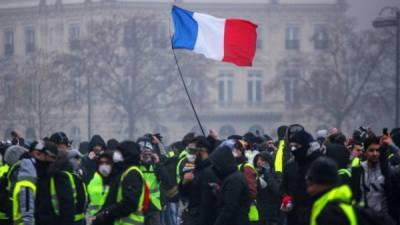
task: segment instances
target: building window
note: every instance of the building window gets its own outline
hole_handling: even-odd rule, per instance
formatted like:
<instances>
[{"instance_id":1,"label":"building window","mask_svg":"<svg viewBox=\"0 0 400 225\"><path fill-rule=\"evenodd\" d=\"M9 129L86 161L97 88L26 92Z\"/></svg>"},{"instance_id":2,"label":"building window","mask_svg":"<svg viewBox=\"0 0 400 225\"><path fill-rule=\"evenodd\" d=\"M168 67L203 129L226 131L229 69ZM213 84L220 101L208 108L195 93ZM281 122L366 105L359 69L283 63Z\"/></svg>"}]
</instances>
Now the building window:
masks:
<instances>
[{"instance_id":1,"label":"building window","mask_svg":"<svg viewBox=\"0 0 400 225\"><path fill-rule=\"evenodd\" d=\"M326 49L328 46L328 39L327 26L322 24L316 24L314 27L314 48L317 49Z\"/></svg>"},{"instance_id":2,"label":"building window","mask_svg":"<svg viewBox=\"0 0 400 225\"><path fill-rule=\"evenodd\" d=\"M289 25L286 29L285 41L285 45L286 49L297 50L300 48L299 31L299 27L294 25Z\"/></svg>"},{"instance_id":3,"label":"building window","mask_svg":"<svg viewBox=\"0 0 400 225\"><path fill-rule=\"evenodd\" d=\"M260 27L258 27L257 30L257 38L256 45L257 49L262 49L263 47L263 41L264 33L264 29Z\"/></svg>"},{"instance_id":4,"label":"building window","mask_svg":"<svg viewBox=\"0 0 400 225\"><path fill-rule=\"evenodd\" d=\"M219 135L220 133L221 138L226 138L230 136L235 134L236 133L234 128L230 125L225 125L221 127L220 130Z\"/></svg>"},{"instance_id":5,"label":"building window","mask_svg":"<svg viewBox=\"0 0 400 225\"><path fill-rule=\"evenodd\" d=\"M25 29L25 49L26 53L33 53L35 50L35 32L33 28L31 27L29 27Z\"/></svg>"},{"instance_id":6,"label":"building window","mask_svg":"<svg viewBox=\"0 0 400 225\"><path fill-rule=\"evenodd\" d=\"M297 97L299 78L300 80L300 74L298 70L288 70L285 75L283 82L284 86L285 98L286 103L292 104L297 103L298 103L298 95Z\"/></svg>"},{"instance_id":7,"label":"building window","mask_svg":"<svg viewBox=\"0 0 400 225\"><path fill-rule=\"evenodd\" d=\"M14 96L15 77L11 74L7 74L3 79L3 83L4 87L5 98L9 100L13 98Z\"/></svg>"},{"instance_id":8,"label":"building window","mask_svg":"<svg viewBox=\"0 0 400 225\"><path fill-rule=\"evenodd\" d=\"M219 75L218 81L218 85L219 101L220 105L231 105L233 100L233 72L229 71L222 71Z\"/></svg>"},{"instance_id":9,"label":"building window","mask_svg":"<svg viewBox=\"0 0 400 225\"><path fill-rule=\"evenodd\" d=\"M262 86L262 78L261 71L249 71L247 83L247 96L248 104L257 104L261 103L261 96L262 90L261 92Z\"/></svg>"},{"instance_id":10,"label":"building window","mask_svg":"<svg viewBox=\"0 0 400 225\"><path fill-rule=\"evenodd\" d=\"M14 32L11 30L7 30L4 32L5 46L4 45L5 52L5 56L10 56L14 54Z\"/></svg>"},{"instance_id":11,"label":"building window","mask_svg":"<svg viewBox=\"0 0 400 225\"><path fill-rule=\"evenodd\" d=\"M75 24L71 24L69 28L69 38L70 50L78 50L80 47L80 29L79 25Z\"/></svg>"}]
</instances>

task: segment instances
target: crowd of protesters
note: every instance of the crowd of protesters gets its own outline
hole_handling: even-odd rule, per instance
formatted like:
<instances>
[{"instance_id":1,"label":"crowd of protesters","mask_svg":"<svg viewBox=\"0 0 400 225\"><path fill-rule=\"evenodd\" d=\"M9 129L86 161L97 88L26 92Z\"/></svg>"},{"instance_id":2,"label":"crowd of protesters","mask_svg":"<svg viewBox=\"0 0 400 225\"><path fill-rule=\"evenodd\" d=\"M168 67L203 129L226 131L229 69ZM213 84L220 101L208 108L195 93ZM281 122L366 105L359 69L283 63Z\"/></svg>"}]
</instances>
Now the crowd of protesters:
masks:
<instances>
[{"instance_id":1,"label":"crowd of protesters","mask_svg":"<svg viewBox=\"0 0 400 225\"><path fill-rule=\"evenodd\" d=\"M277 128L277 139L273 140L270 136L247 133L242 136L233 135L222 141L215 130L210 130L208 136L187 133L181 140L165 147L160 134L146 134L135 141L131 140L119 141L111 139L106 142L100 135L94 135L89 142L81 142L78 149L71 148L71 141L64 132L58 132L29 144L16 132L12 132L13 140L0 142L0 224L9 225L163 225L347 225L400 224L400 129L383 130L382 134L373 133L371 129L360 127L351 135L347 136L336 129L318 131L315 138L299 124Z\"/></svg>"}]
</instances>

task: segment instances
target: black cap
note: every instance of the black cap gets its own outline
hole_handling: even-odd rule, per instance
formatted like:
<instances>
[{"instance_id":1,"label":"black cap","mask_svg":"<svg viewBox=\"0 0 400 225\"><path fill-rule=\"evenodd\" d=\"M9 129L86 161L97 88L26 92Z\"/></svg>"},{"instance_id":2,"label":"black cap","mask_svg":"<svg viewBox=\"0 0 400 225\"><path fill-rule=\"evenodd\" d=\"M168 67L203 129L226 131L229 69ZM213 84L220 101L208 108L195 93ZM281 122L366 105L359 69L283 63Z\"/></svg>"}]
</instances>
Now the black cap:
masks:
<instances>
[{"instance_id":1,"label":"black cap","mask_svg":"<svg viewBox=\"0 0 400 225\"><path fill-rule=\"evenodd\" d=\"M63 132L57 132L55 133L54 133L50 136L49 141L50 141L56 144L64 144L68 146L72 143L71 142L68 138L66 134Z\"/></svg>"},{"instance_id":2,"label":"black cap","mask_svg":"<svg viewBox=\"0 0 400 225\"><path fill-rule=\"evenodd\" d=\"M57 156L58 152L58 148L57 147L54 143L50 142L35 141L30 145L29 150L30 151L31 151L35 150L40 151L48 155L55 156Z\"/></svg>"},{"instance_id":3,"label":"black cap","mask_svg":"<svg viewBox=\"0 0 400 225\"><path fill-rule=\"evenodd\" d=\"M310 181L311 182L319 184L323 184L334 185L338 180L338 168L337 164L333 160L326 157L320 157L317 159L311 164L309 169L306 175L306 180Z\"/></svg>"}]
</instances>

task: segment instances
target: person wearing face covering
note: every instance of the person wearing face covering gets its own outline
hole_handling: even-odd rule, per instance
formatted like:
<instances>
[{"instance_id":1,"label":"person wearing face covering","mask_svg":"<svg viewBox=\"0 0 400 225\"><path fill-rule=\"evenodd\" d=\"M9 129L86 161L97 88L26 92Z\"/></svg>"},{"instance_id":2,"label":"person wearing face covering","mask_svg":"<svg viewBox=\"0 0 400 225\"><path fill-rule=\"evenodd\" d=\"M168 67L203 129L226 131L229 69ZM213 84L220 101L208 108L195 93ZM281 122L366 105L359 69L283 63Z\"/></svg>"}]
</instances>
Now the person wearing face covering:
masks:
<instances>
[{"instance_id":1,"label":"person wearing face covering","mask_svg":"<svg viewBox=\"0 0 400 225\"><path fill-rule=\"evenodd\" d=\"M97 161L97 169L92 179L87 187L90 202L88 208L89 216L94 216L98 213L105 203L110 189L110 181L115 181L110 176L113 166L112 156L112 152L106 151L100 155Z\"/></svg>"},{"instance_id":2,"label":"person wearing face covering","mask_svg":"<svg viewBox=\"0 0 400 225\"><path fill-rule=\"evenodd\" d=\"M160 183L165 182L165 179L167 179L165 172L160 161L159 155L154 151L153 146L150 139L144 138L140 138L138 142L141 151L140 158L140 167L139 167L143 174L145 181L149 184L150 198L149 207L147 213L145 214L144 225L159 225L160 223L161 204L160 193Z\"/></svg>"},{"instance_id":3,"label":"person wearing face covering","mask_svg":"<svg viewBox=\"0 0 400 225\"><path fill-rule=\"evenodd\" d=\"M305 177L308 169L313 161L321 155L319 144L313 138L308 132L303 129L289 136L289 149L294 157L285 166L283 172L283 178L281 190L282 190L282 197L281 210L286 214L287 224L290 225L309 225L309 218L311 211L312 203L312 199L306 191L306 184Z\"/></svg>"},{"instance_id":4,"label":"person wearing face covering","mask_svg":"<svg viewBox=\"0 0 400 225\"><path fill-rule=\"evenodd\" d=\"M149 187L144 178L143 172L139 169L140 161L140 147L136 142L130 141L122 141L117 147L113 154L113 162L116 164L121 164L122 173L118 181L118 185L110 187L110 195L115 196L115 202L112 203L102 208L101 212L91 219L93 225L103 224L126 225L144 225L144 216L149 208L150 194Z\"/></svg>"}]
</instances>

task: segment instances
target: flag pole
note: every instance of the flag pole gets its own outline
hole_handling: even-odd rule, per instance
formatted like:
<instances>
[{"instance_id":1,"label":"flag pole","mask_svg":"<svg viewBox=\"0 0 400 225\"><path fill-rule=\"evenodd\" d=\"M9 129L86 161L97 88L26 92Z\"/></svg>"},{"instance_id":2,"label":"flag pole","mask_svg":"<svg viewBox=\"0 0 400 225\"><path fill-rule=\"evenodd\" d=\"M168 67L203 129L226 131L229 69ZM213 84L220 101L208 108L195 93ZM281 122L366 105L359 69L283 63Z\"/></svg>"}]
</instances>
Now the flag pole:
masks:
<instances>
[{"instance_id":1,"label":"flag pole","mask_svg":"<svg viewBox=\"0 0 400 225\"><path fill-rule=\"evenodd\" d=\"M203 135L206 136L202 125L200 121L199 117L195 108L189 92L185 81L183 77L181 69L174 49L172 43L171 24L171 22L169 22L169 32L171 48L174 56L175 61L178 71L180 77L185 90L187 96L194 114L198 124L200 128Z\"/></svg>"}]
</instances>

